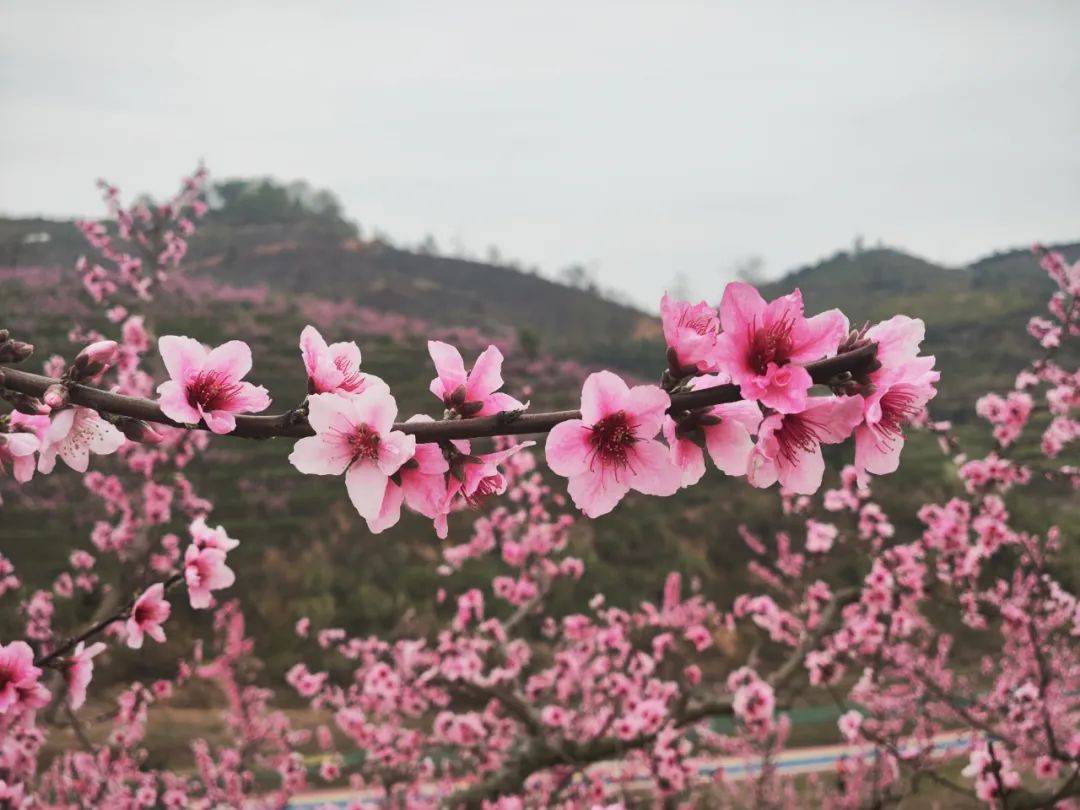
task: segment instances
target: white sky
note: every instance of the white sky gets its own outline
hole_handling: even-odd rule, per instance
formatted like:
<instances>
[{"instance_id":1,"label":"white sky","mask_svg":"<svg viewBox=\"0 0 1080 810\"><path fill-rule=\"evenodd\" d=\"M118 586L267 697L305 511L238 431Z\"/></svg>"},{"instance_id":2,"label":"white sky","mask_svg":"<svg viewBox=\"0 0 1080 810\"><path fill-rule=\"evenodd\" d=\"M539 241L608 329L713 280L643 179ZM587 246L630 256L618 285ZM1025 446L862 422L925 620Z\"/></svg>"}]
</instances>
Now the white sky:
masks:
<instances>
[{"instance_id":1,"label":"white sky","mask_svg":"<svg viewBox=\"0 0 1080 810\"><path fill-rule=\"evenodd\" d=\"M478 254L490 245L549 272L582 260L608 285L649 306L678 272L686 275L695 294L715 298L736 259L758 253L774 275L847 246L858 232L945 263L963 263L996 248L1080 237L1080 2L793 2L697 3L655 2L434 3L354 2L54 2L7 0L0 6L0 211L11 214L86 215L101 211L93 181L102 175L129 192L165 193L202 157L216 176L271 174L331 188L359 222L411 243L431 231L445 249L456 240Z\"/></svg>"}]
</instances>

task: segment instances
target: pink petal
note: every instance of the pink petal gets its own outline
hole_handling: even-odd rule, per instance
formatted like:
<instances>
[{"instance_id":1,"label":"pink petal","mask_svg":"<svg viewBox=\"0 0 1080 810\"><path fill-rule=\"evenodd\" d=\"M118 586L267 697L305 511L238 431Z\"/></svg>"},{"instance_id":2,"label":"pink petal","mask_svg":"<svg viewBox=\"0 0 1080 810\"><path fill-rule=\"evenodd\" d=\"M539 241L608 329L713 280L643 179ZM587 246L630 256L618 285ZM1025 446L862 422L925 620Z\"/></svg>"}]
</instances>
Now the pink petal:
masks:
<instances>
[{"instance_id":1,"label":"pink petal","mask_svg":"<svg viewBox=\"0 0 1080 810\"><path fill-rule=\"evenodd\" d=\"M405 463L413 457L416 445L415 437L399 431L392 431L384 436L379 446L379 456L377 462L379 469L387 475L392 475Z\"/></svg>"},{"instance_id":2,"label":"pink petal","mask_svg":"<svg viewBox=\"0 0 1080 810\"><path fill-rule=\"evenodd\" d=\"M589 442L590 432L581 420L573 419L558 424L549 433L546 441L545 450L546 459L549 466L556 474L567 477L572 477L583 473L588 467L591 448Z\"/></svg>"},{"instance_id":3,"label":"pink petal","mask_svg":"<svg viewBox=\"0 0 1080 810\"><path fill-rule=\"evenodd\" d=\"M208 353L206 348L196 340L185 336L176 336L169 335L159 338L158 348L169 376L174 380L184 382L198 372L202 367Z\"/></svg>"},{"instance_id":4,"label":"pink petal","mask_svg":"<svg viewBox=\"0 0 1080 810\"><path fill-rule=\"evenodd\" d=\"M711 413L728 421L733 421L741 425L751 436L756 434L762 421L762 414L759 406L756 402L743 400L731 403L725 403L713 407Z\"/></svg>"},{"instance_id":5,"label":"pink petal","mask_svg":"<svg viewBox=\"0 0 1080 810\"><path fill-rule=\"evenodd\" d=\"M175 421L184 424L197 424L201 417L200 411L189 403L185 388L182 383L170 379L157 387L159 407L166 416Z\"/></svg>"},{"instance_id":6,"label":"pink petal","mask_svg":"<svg viewBox=\"0 0 1080 810\"><path fill-rule=\"evenodd\" d=\"M316 433L341 432L351 432L354 426L350 398L331 393L311 395L308 399L308 422Z\"/></svg>"},{"instance_id":7,"label":"pink petal","mask_svg":"<svg viewBox=\"0 0 1080 810\"><path fill-rule=\"evenodd\" d=\"M486 397L500 388L503 384L501 369L503 362L503 355L497 347L490 345L480 354L468 376L467 392L469 400L482 400Z\"/></svg>"},{"instance_id":8,"label":"pink petal","mask_svg":"<svg viewBox=\"0 0 1080 810\"><path fill-rule=\"evenodd\" d=\"M682 481L682 472L671 461L668 449L661 442L654 440L636 442L632 448L633 459L630 464L629 484L634 490L646 494L660 496L672 495L680 488Z\"/></svg>"},{"instance_id":9,"label":"pink petal","mask_svg":"<svg viewBox=\"0 0 1080 810\"><path fill-rule=\"evenodd\" d=\"M864 337L878 343L877 358L884 367L896 366L915 358L925 334L924 321L903 315L896 315L890 319L875 325L868 330Z\"/></svg>"},{"instance_id":10,"label":"pink petal","mask_svg":"<svg viewBox=\"0 0 1080 810\"><path fill-rule=\"evenodd\" d=\"M808 495L814 494L820 488L825 468L824 460L820 447L815 447L813 451L797 453L795 464L790 463L784 456L778 456L777 461L780 483L783 488L791 492Z\"/></svg>"},{"instance_id":11,"label":"pink petal","mask_svg":"<svg viewBox=\"0 0 1080 810\"><path fill-rule=\"evenodd\" d=\"M367 519L376 519L379 514L385 493L387 477L373 462L357 462L350 467L345 477L346 488L351 501L361 516Z\"/></svg>"},{"instance_id":12,"label":"pink petal","mask_svg":"<svg viewBox=\"0 0 1080 810\"><path fill-rule=\"evenodd\" d=\"M350 420L355 424L366 424L380 434L384 434L391 430L398 411L395 398L386 391L379 389L366 390L360 394L349 398L349 403L351 410Z\"/></svg>"},{"instance_id":13,"label":"pink petal","mask_svg":"<svg viewBox=\"0 0 1080 810\"><path fill-rule=\"evenodd\" d=\"M796 324L792 337L793 343L790 359L795 362L807 362L834 355L847 334L849 326L847 317L837 309L833 309Z\"/></svg>"},{"instance_id":14,"label":"pink petal","mask_svg":"<svg viewBox=\"0 0 1080 810\"><path fill-rule=\"evenodd\" d=\"M807 392L813 384L811 376L805 368L795 365L786 365L779 368L770 363L768 373L765 379L765 388L756 397L763 405L783 413L798 413L806 406Z\"/></svg>"},{"instance_id":15,"label":"pink petal","mask_svg":"<svg viewBox=\"0 0 1080 810\"><path fill-rule=\"evenodd\" d=\"M15 458L31 455L39 448L39 440L35 435L28 433L18 432L5 435L7 449Z\"/></svg>"},{"instance_id":16,"label":"pink petal","mask_svg":"<svg viewBox=\"0 0 1080 810\"><path fill-rule=\"evenodd\" d=\"M210 431L219 435L224 435L230 433L235 430L236 422L234 413L229 411L219 410L207 412L200 409L202 417Z\"/></svg>"},{"instance_id":17,"label":"pink petal","mask_svg":"<svg viewBox=\"0 0 1080 810\"><path fill-rule=\"evenodd\" d=\"M369 531L374 534L378 534L398 523L400 519L403 496L402 488L388 478L380 510L376 518L367 520Z\"/></svg>"},{"instance_id":18,"label":"pink petal","mask_svg":"<svg viewBox=\"0 0 1080 810\"><path fill-rule=\"evenodd\" d=\"M440 341L428 341L428 350L436 368L438 379L432 382L431 387L432 393L441 398L448 395L460 385L466 385L467 378L462 357L455 347ZM439 390L436 391L436 383L440 383Z\"/></svg>"},{"instance_id":19,"label":"pink petal","mask_svg":"<svg viewBox=\"0 0 1080 810\"><path fill-rule=\"evenodd\" d=\"M597 472L587 470L583 473L570 478L568 485L568 492L576 506L590 518L595 518L610 512L629 490L629 485L624 481L618 480L613 476L604 474L602 470Z\"/></svg>"},{"instance_id":20,"label":"pink petal","mask_svg":"<svg viewBox=\"0 0 1080 810\"><path fill-rule=\"evenodd\" d=\"M245 342L238 340L231 340L213 349L206 358L202 368L207 371L215 371L234 381L242 379L252 368L252 357L250 348Z\"/></svg>"},{"instance_id":21,"label":"pink petal","mask_svg":"<svg viewBox=\"0 0 1080 810\"><path fill-rule=\"evenodd\" d=\"M895 472L898 468L904 441L903 436L881 436L872 426L861 425L855 429L855 465L857 470L864 471L878 475L886 475Z\"/></svg>"},{"instance_id":22,"label":"pink petal","mask_svg":"<svg viewBox=\"0 0 1080 810\"><path fill-rule=\"evenodd\" d=\"M299 343L303 360L309 376L313 376L319 365L319 360L327 354L328 348L326 343L319 332L315 327L308 325L302 330Z\"/></svg>"},{"instance_id":23,"label":"pink petal","mask_svg":"<svg viewBox=\"0 0 1080 810\"><path fill-rule=\"evenodd\" d=\"M612 372L606 370L590 374L582 388L581 410L584 423L590 425L611 414L626 409L629 395L629 389L623 380Z\"/></svg>"},{"instance_id":24,"label":"pink petal","mask_svg":"<svg viewBox=\"0 0 1080 810\"><path fill-rule=\"evenodd\" d=\"M666 412L670 405L670 398L668 394L658 387L653 385L641 385L630 389L626 401L626 410L631 422L636 424L635 435L640 438L651 438L657 435L663 424Z\"/></svg>"},{"instance_id":25,"label":"pink petal","mask_svg":"<svg viewBox=\"0 0 1080 810\"><path fill-rule=\"evenodd\" d=\"M303 438L297 441L288 459L298 471L305 474L328 475L339 475L345 472L352 457L352 448L335 433L322 433L315 436Z\"/></svg>"},{"instance_id":26,"label":"pink petal","mask_svg":"<svg viewBox=\"0 0 1080 810\"><path fill-rule=\"evenodd\" d=\"M736 336L744 336L748 330L756 321L760 321L766 309L765 301L754 287L743 282L731 282L725 288L720 307L720 320L723 331Z\"/></svg>"},{"instance_id":27,"label":"pink petal","mask_svg":"<svg viewBox=\"0 0 1080 810\"><path fill-rule=\"evenodd\" d=\"M850 397L813 397L809 399L807 409L800 415L813 423L814 430L822 443L833 444L842 442L850 436L856 425L861 424L863 417L863 404L860 396Z\"/></svg>"},{"instance_id":28,"label":"pink petal","mask_svg":"<svg viewBox=\"0 0 1080 810\"><path fill-rule=\"evenodd\" d=\"M475 415L480 416L525 409L525 405L513 397L505 393L497 392L486 397L483 408Z\"/></svg>"},{"instance_id":29,"label":"pink petal","mask_svg":"<svg viewBox=\"0 0 1080 810\"><path fill-rule=\"evenodd\" d=\"M229 407L238 412L258 413L269 407L271 400L265 387L245 382L240 382L240 391L229 401Z\"/></svg>"},{"instance_id":30,"label":"pink petal","mask_svg":"<svg viewBox=\"0 0 1080 810\"><path fill-rule=\"evenodd\" d=\"M796 289L791 293L777 298L767 304L761 318L761 327L768 328L781 321L794 321L797 326L803 319L804 307L800 289Z\"/></svg>"},{"instance_id":31,"label":"pink petal","mask_svg":"<svg viewBox=\"0 0 1080 810\"><path fill-rule=\"evenodd\" d=\"M711 459L718 469L731 476L746 475L754 445L744 424L732 419L726 419L717 425L704 428L707 448Z\"/></svg>"},{"instance_id":32,"label":"pink petal","mask_svg":"<svg viewBox=\"0 0 1080 810\"><path fill-rule=\"evenodd\" d=\"M764 452L760 444L752 451L747 472L747 482L752 486L758 488L766 488L777 482L779 473L775 459L770 457Z\"/></svg>"}]
</instances>

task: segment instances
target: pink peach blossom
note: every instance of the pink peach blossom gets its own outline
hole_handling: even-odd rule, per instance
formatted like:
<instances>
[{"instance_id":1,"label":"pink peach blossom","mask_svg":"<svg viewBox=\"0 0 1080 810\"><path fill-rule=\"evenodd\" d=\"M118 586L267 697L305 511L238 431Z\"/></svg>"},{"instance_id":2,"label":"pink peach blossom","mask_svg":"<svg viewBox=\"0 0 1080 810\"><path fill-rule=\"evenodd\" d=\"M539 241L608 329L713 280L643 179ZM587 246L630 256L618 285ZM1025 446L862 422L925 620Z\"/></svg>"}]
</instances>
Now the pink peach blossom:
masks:
<instances>
[{"instance_id":1,"label":"pink peach blossom","mask_svg":"<svg viewBox=\"0 0 1080 810\"><path fill-rule=\"evenodd\" d=\"M235 574L226 564L226 552L218 548L200 548L193 543L186 550L184 558L184 577L187 585L190 604L193 609L204 609L211 607L211 592L229 587L235 582Z\"/></svg>"},{"instance_id":2,"label":"pink peach blossom","mask_svg":"<svg viewBox=\"0 0 1080 810\"><path fill-rule=\"evenodd\" d=\"M646 494L671 495L679 488L682 476L679 469L670 461L668 449L654 438L661 429L670 400L669 395L656 386L643 385L630 388L616 375L606 370L589 375L584 384L581 401L581 418L559 423L549 434L546 445L547 460L553 471L570 479L568 488L575 505L591 518L606 514L632 489Z\"/></svg>"},{"instance_id":3,"label":"pink peach blossom","mask_svg":"<svg viewBox=\"0 0 1080 810\"><path fill-rule=\"evenodd\" d=\"M202 419L211 431L218 434L226 434L235 430L235 414L264 411L271 403L265 388L241 380L252 368L251 350L244 341L232 340L210 350L197 341L187 337L169 335L159 338L159 350L171 379L158 386L159 405L166 416L180 423L196 424Z\"/></svg>"},{"instance_id":4,"label":"pink peach blossom","mask_svg":"<svg viewBox=\"0 0 1080 810\"><path fill-rule=\"evenodd\" d=\"M164 642L166 637L161 625L167 620L171 612L171 605L164 597L164 585L160 582L152 585L137 598L125 624L126 640L127 646L133 649L141 649L145 634L160 643Z\"/></svg>"},{"instance_id":5,"label":"pink peach blossom","mask_svg":"<svg viewBox=\"0 0 1080 810\"><path fill-rule=\"evenodd\" d=\"M87 472L90 454L107 455L113 453L124 444L125 438L115 426L105 421L96 411L78 405L54 413L39 454L38 471L49 474L54 469L57 456L63 459L67 465L78 472Z\"/></svg>"},{"instance_id":6,"label":"pink peach blossom","mask_svg":"<svg viewBox=\"0 0 1080 810\"><path fill-rule=\"evenodd\" d=\"M32 479L35 467L34 453L39 449L40 445L38 437L32 433L18 431L9 433L0 433L0 474L4 473L10 468L12 476L18 483L26 483Z\"/></svg>"},{"instance_id":7,"label":"pink peach blossom","mask_svg":"<svg viewBox=\"0 0 1080 810\"><path fill-rule=\"evenodd\" d=\"M695 305L682 301L673 301L666 293L661 300L660 308L663 332L668 349L668 365L678 375L710 373L719 370L719 356L717 342L720 331L720 323L716 310L703 301Z\"/></svg>"},{"instance_id":8,"label":"pink peach blossom","mask_svg":"<svg viewBox=\"0 0 1080 810\"><path fill-rule=\"evenodd\" d=\"M359 394L370 384L386 385L380 378L360 371L361 351L355 342L340 342L328 345L315 326L308 325L303 329L300 339L300 349L307 373L309 394L328 393Z\"/></svg>"},{"instance_id":9,"label":"pink peach blossom","mask_svg":"<svg viewBox=\"0 0 1080 810\"><path fill-rule=\"evenodd\" d=\"M863 401L864 420L855 430L855 467L864 480L866 474L885 475L896 471L904 444L903 425L922 412L928 401L937 394L934 385L941 375L933 369L935 358L930 356L913 359L897 367L885 367L874 381L874 390L870 395L857 398Z\"/></svg>"},{"instance_id":10,"label":"pink peach blossom","mask_svg":"<svg viewBox=\"0 0 1080 810\"><path fill-rule=\"evenodd\" d=\"M348 397L332 394L316 394L309 398L309 422L317 435L299 440L288 459L301 473L323 475L345 475L346 488L353 505L374 531L385 528L395 511L393 499L398 497L388 488L388 481L414 454L416 444L414 437L392 429L397 413L396 401L386 388L372 388L358 395ZM400 501L395 512L400 512Z\"/></svg>"},{"instance_id":11,"label":"pink peach blossom","mask_svg":"<svg viewBox=\"0 0 1080 810\"><path fill-rule=\"evenodd\" d=\"M746 474L753 443L752 439L762 420L761 410L757 403L746 400L712 406L695 413L680 426L669 416L665 417L663 433L669 447L672 462L681 472L681 486L686 487L696 484L705 473L704 453L699 442L703 442L716 467L729 476L741 476ZM695 389L712 387L727 382L722 376L706 375L695 379L691 387Z\"/></svg>"},{"instance_id":12,"label":"pink peach blossom","mask_svg":"<svg viewBox=\"0 0 1080 810\"><path fill-rule=\"evenodd\" d=\"M79 642L71 656L66 662L64 673L68 692L68 699L71 709L78 709L85 703L87 688L92 678L94 666L93 658L107 647L104 643L98 642L86 647L84 642Z\"/></svg>"},{"instance_id":13,"label":"pink peach blossom","mask_svg":"<svg viewBox=\"0 0 1080 810\"><path fill-rule=\"evenodd\" d=\"M820 447L821 443L832 444L844 441L862 420L862 401L860 397L810 397L803 412L792 414L775 413L765 417L760 426L758 440L750 459L748 481L752 486L762 488L770 486L778 480L785 490L799 494L813 494L821 486L824 470L824 461Z\"/></svg>"},{"instance_id":14,"label":"pink peach blossom","mask_svg":"<svg viewBox=\"0 0 1080 810\"><path fill-rule=\"evenodd\" d=\"M472 455L469 441L454 441L453 444L459 452L446 479L444 500L435 521L437 535L444 539L448 534L447 515L455 508L455 504L477 506L485 499L505 493L508 481L498 467L519 451L535 445L531 441L522 443L486 454Z\"/></svg>"},{"instance_id":15,"label":"pink peach blossom","mask_svg":"<svg viewBox=\"0 0 1080 810\"><path fill-rule=\"evenodd\" d=\"M200 548L215 548L227 552L239 546L239 540L229 537L224 527L219 525L214 529L209 528L204 518L198 517L191 523L189 528L194 545Z\"/></svg>"},{"instance_id":16,"label":"pink peach blossom","mask_svg":"<svg viewBox=\"0 0 1080 810\"><path fill-rule=\"evenodd\" d=\"M22 709L36 709L46 705L50 697L48 690L38 682L43 670L34 665L34 654L29 645L22 641L13 641L6 645L0 645L0 715Z\"/></svg>"},{"instance_id":17,"label":"pink peach blossom","mask_svg":"<svg viewBox=\"0 0 1080 810\"><path fill-rule=\"evenodd\" d=\"M759 401L766 406L783 413L797 413L803 409L812 380L809 373L798 364L835 354L848 329L847 318L838 310L831 310L808 319L804 317L800 290L766 303L755 288L745 282L727 284L720 307L720 320L723 330L717 341L721 367L739 387L744 399Z\"/></svg>"},{"instance_id":18,"label":"pink peach blossom","mask_svg":"<svg viewBox=\"0 0 1080 810\"><path fill-rule=\"evenodd\" d=\"M524 405L509 395L497 391L503 384L501 373L503 355L496 346L489 346L478 357L471 371L466 373L461 355L455 347L443 342L433 340L428 342L429 353L435 365L438 376L430 382L429 390L444 403L447 409L463 417L473 417L523 409Z\"/></svg>"}]
</instances>

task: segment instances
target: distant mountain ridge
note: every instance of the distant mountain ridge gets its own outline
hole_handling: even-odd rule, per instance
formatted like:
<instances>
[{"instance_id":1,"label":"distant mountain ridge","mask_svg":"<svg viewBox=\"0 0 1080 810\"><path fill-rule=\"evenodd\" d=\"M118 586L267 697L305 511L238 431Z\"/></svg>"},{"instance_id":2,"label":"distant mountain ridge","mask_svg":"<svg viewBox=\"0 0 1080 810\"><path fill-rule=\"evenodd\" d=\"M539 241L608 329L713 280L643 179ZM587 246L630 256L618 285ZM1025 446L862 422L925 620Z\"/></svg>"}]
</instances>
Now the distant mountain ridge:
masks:
<instances>
[{"instance_id":1,"label":"distant mountain ridge","mask_svg":"<svg viewBox=\"0 0 1080 810\"><path fill-rule=\"evenodd\" d=\"M490 334L515 334L522 349L531 354L541 351L595 365L609 365L647 379L656 374L661 336L658 319L633 307L511 267L408 251L377 241L365 241L315 222L242 224L210 219L193 239L186 264L190 272L241 287L261 286L290 293L310 293L447 327L473 327ZM938 356L945 378L937 405L952 417L970 412L972 392L1006 385L1028 355L1031 340L1023 331L1028 318L1043 311L1052 286L1029 251L1015 250L988 255L963 268L947 268L889 247L842 252L759 286L768 298L800 288L810 313L838 306L856 323L875 321L898 312L922 317L927 324L926 350ZM0 264L71 264L84 249L81 237L68 221L0 219ZM1073 261L1080 257L1080 242L1057 247ZM49 233L49 242L24 243L28 234Z\"/></svg>"}]
</instances>

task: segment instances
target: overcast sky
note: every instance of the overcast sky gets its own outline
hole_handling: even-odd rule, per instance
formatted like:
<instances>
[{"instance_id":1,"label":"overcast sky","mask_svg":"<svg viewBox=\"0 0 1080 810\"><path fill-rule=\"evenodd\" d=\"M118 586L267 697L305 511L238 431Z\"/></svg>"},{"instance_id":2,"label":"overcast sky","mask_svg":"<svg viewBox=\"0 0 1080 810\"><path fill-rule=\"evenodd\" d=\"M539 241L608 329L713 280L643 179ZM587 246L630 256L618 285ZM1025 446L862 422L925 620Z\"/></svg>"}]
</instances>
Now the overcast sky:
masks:
<instances>
[{"instance_id":1,"label":"overcast sky","mask_svg":"<svg viewBox=\"0 0 1080 810\"><path fill-rule=\"evenodd\" d=\"M713 299L738 260L757 253L772 275L831 253L861 234L945 263L961 264L997 248L1080 237L1080 2L712 2L435 3L365 2L55 2L7 0L0 5L0 211L11 214L86 215L101 211L93 183L101 175L130 192L166 193L201 157L216 176L266 174L307 180L338 193L351 217L409 243L431 231L443 248L458 243L479 254L490 244L549 273L578 260L594 269L601 282L649 305L680 272L696 294Z\"/></svg>"}]
</instances>

